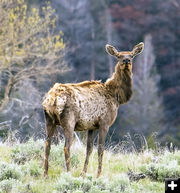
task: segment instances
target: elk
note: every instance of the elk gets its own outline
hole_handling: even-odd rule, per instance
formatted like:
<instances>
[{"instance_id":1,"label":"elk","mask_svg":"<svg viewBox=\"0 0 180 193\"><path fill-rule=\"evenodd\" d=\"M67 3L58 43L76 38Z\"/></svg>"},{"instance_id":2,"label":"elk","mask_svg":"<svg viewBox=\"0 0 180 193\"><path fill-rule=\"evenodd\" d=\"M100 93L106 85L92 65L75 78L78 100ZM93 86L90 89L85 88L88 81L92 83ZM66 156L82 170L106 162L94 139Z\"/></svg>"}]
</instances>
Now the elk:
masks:
<instances>
[{"instance_id":1,"label":"elk","mask_svg":"<svg viewBox=\"0 0 180 193\"><path fill-rule=\"evenodd\" d=\"M73 140L74 131L87 131L87 144L86 157L83 170L81 174L84 176L86 174L90 155L93 149L93 137L95 130L99 129L98 138L98 164L97 177L100 176L102 169L102 162L104 149L105 139L108 132L109 128L114 122L116 118L119 105L126 103L129 101L132 95L132 60L137 54L141 53L145 45L141 42L135 46L132 51L128 51L118 52L115 47L107 44L106 49L107 53L116 57L118 61L116 65L115 70L111 78L107 79L105 83L98 81L86 81L74 84L68 83L67 84L55 83L46 95L43 101L43 107L45 115L46 125L46 140L45 147L44 170L44 176L47 176L48 172L48 158L50 153L51 139L56 130L56 126L59 125L63 130L65 139L64 152L67 171L70 171L70 150Z\"/></svg>"}]
</instances>

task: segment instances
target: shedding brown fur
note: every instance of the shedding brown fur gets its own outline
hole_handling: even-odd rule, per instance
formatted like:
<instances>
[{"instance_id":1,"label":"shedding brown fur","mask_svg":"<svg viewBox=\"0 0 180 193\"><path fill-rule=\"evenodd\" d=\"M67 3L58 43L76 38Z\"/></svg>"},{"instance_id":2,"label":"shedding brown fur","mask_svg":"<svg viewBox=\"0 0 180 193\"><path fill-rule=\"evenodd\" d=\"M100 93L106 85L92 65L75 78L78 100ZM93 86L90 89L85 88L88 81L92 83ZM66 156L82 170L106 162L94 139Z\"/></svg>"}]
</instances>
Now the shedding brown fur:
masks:
<instances>
[{"instance_id":1,"label":"shedding brown fur","mask_svg":"<svg viewBox=\"0 0 180 193\"><path fill-rule=\"evenodd\" d=\"M111 55L115 56L118 60L114 73L111 78L104 83L100 81L86 81L75 84L66 84L56 83L49 91L46 95L43 102L43 106L45 114L46 124L46 134L47 136L45 148L44 171L44 176L46 176L48 172L48 158L50 151L51 139L54 134L57 125L60 125L64 131L65 141L64 151L66 163L67 171L70 171L70 149L73 139L73 134L75 130L80 131L87 130L88 134L87 139L87 147L86 158L83 169L82 176L86 174L90 155L92 153L93 145L93 138L94 132L97 128L99 130L98 143L98 166L97 177L100 176L102 168L102 162L105 140L107 134L110 126L112 125L116 118L118 109L120 104L123 104L129 101L132 95L132 59L138 54L142 52L144 44L140 43L134 47L132 51L126 52L119 52L112 46L106 44L106 51Z\"/></svg>"}]
</instances>

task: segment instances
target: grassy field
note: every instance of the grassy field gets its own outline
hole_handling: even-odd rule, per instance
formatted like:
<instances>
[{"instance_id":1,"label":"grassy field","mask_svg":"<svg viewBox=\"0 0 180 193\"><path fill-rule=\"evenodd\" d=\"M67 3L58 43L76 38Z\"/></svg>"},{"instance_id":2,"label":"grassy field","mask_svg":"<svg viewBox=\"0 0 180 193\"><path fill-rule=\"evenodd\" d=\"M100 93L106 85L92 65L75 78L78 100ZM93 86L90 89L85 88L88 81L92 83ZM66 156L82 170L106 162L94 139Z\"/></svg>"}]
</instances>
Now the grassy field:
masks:
<instances>
[{"instance_id":1,"label":"grassy field","mask_svg":"<svg viewBox=\"0 0 180 193\"><path fill-rule=\"evenodd\" d=\"M156 151L145 151L141 153L113 153L112 148L105 150L103 162L103 172L100 178L96 179L97 163L97 151L95 147L90 160L87 174L85 178L80 177L81 172L85 158L85 147L75 142L72 147L71 164L71 172L66 174L63 150L63 142L58 145L52 145L50 157L49 177L45 179L42 177L43 173L44 141L40 140L36 141L30 140L27 143L10 145L5 143L0 144L0 193L78 193L83 193L87 192L92 193L106 193L110 192L114 193L118 193L122 192L127 193L140 193L144 192L149 193L165 193L164 177L176 177L180 176L180 151L176 151L172 154L166 150ZM138 180L139 175L145 177ZM128 172L130 168L131 172Z\"/></svg>"}]
</instances>

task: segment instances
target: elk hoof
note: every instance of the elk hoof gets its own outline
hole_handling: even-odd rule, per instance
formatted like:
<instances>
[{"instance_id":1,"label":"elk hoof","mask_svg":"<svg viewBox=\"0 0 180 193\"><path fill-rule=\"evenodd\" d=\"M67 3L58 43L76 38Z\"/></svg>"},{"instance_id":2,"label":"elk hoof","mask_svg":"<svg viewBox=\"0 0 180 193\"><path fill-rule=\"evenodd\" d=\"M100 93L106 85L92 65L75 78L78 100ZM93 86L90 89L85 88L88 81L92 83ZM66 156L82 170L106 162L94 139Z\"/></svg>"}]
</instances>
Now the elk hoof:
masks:
<instances>
[{"instance_id":1,"label":"elk hoof","mask_svg":"<svg viewBox=\"0 0 180 193\"><path fill-rule=\"evenodd\" d=\"M101 174L102 173L97 173L96 179L97 178L99 178Z\"/></svg>"},{"instance_id":2,"label":"elk hoof","mask_svg":"<svg viewBox=\"0 0 180 193\"><path fill-rule=\"evenodd\" d=\"M44 172L44 173L43 177L46 178L48 178L48 176L47 172Z\"/></svg>"},{"instance_id":3,"label":"elk hoof","mask_svg":"<svg viewBox=\"0 0 180 193\"><path fill-rule=\"evenodd\" d=\"M82 171L80 175L81 177L85 178L86 173L83 171Z\"/></svg>"}]
</instances>

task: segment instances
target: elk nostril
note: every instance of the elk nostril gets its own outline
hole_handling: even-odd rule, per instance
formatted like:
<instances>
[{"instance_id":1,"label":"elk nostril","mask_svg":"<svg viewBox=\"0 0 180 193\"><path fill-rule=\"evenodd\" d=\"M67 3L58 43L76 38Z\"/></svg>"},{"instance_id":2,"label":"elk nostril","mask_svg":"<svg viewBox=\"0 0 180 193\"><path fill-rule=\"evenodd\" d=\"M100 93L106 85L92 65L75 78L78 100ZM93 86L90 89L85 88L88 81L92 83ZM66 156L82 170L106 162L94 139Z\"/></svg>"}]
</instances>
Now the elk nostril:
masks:
<instances>
[{"instance_id":1,"label":"elk nostril","mask_svg":"<svg viewBox=\"0 0 180 193\"><path fill-rule=\"evenodd\" d=\"M130 63L130 59L124 59L123 62L125 64L129 64Z\"/></svg>"}]
</instances>

